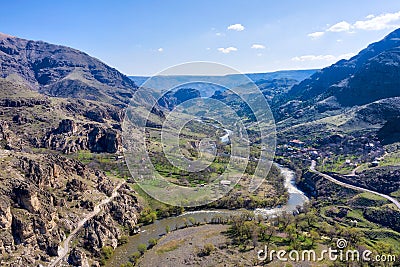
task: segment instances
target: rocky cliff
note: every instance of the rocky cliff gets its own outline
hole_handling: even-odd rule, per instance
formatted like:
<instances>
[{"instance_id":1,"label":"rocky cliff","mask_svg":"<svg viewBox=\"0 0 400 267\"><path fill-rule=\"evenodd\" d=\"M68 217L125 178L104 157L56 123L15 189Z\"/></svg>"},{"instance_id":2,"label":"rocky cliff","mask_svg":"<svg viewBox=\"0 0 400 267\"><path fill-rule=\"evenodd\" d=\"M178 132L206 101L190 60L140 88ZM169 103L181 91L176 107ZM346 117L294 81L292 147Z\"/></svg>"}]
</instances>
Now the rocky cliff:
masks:
<instances>
[{"instance_id":1,"label":"rocky cliff","mask_svg":"<svg viewBox=\"0 0 400 267\"><path fill-rule=\"evenodd\" d=\"M36 266L40 263L47 265L52 258L58 255L58 246L75 227L77 223L86 214L91 211L96 204L109 195L119 181L108 178L103 172L94 170L75 160L58 155L44 154L35 154L5 150L1 150L0 201L0 225L2 230L0 237L0 254L8 256L1 258L2 266ZM105 245L111 245L115 247L120 236L134 230L137 222L137 215L140 210L134 193L129 186L125 186L120 189L120 196L110 203L93 219L88 222L81 234L83 238L82 247L87 248L86 253L91 263L99 253L100 248ZM122 226L127 232L121 231Z\"/></svg>"},{"instance_id":2,"label":"rocky cliff","mask_svg":"<svg viewBox=\"0 0 400 267\"><path fill-rule=\"evenodd\" d=\"M45 82L38 82L38 73L31 73L21 66L15 70L12 66L4 67L6 60L1 63L3 68L10 72L5 79L0 78L0 253L0 266L47 266L59 255L61 245L85 216L94 210L101 201L111 196L116 185L122 181L112 173L125 167L122 161L115 161L115 153L121 153L121 124L124 114L120 104L124 99L113 98L119 87L134 87L130 81L118 81L118 72L115 81L110 81L109 88L115 88L112 95L103 90L98 96L106 95L105 99L88 100L86 88L81 88L85 96L77 99L77 95L61 95L55 98L49 90L60 79L65 68L48 67L52 78ZM76 266L98 266L102 247L109 246L115 248L122 236L135 233L141 208L137 201L135 193L129 185L123 185L119 189L116 197L100 209L99 213L88 221L75 237L71 248L63 262ZM26 53L27 60L36 57L32 51L19 52L18 43L14 39L14 48L6 49L7 55L21 56ZM24 83L10 79L17 74L26 79ZM115 73L106 67L103 74ZM43 49L56 49L40 43ZM80 157L81 153L89 156L92 160ZM19 58L16 62L22 64L23 60ZM102 79L103 85L109 83ZM112 104L107 103L113 97ZM84 56L76 50L77 55ZM70 60L75 60L72 54ZM102 90L106 87L98 87Z\"/></svg>"}]
</instances>

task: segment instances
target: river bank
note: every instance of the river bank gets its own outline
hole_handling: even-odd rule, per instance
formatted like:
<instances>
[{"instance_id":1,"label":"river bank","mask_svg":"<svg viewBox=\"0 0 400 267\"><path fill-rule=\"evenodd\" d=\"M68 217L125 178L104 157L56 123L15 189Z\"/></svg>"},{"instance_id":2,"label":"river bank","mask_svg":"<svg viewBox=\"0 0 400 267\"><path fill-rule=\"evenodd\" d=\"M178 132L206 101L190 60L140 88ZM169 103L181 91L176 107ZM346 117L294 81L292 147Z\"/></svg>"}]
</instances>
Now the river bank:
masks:
<instances>
[{"instance_id":1,"label":"river bank","mask_svg":"<svg viewBox=\"0 0 400 267\"><path fill-rule=\"evenodd\" d=\"M196 223L211 223L216 217L223 218L228 218L236 213L240 212L240 210L203 210L199 211L189 211L175 217L170 217L156 221L152 224L143 226L138 234L130 236L127 243L115 249L113 256L108 260L106 266L111 267L119 266L122 264L127 262L130 255L137 251L137 246L140 244L148 244L149 239L157 239L166 234L168 229L171 231L191 225L191 221ZM302 206L308 199L303 192L298 189L295 185L295 172L283 166L277 165L280 169L285 178L285 187L290 195L287 204L280 207L267 209L258 209L254 210L255 215L260 215L266 218L271 216L275 216L280 213L285 212L295 212L298 206Z\"/></svg>"}]
</instances>

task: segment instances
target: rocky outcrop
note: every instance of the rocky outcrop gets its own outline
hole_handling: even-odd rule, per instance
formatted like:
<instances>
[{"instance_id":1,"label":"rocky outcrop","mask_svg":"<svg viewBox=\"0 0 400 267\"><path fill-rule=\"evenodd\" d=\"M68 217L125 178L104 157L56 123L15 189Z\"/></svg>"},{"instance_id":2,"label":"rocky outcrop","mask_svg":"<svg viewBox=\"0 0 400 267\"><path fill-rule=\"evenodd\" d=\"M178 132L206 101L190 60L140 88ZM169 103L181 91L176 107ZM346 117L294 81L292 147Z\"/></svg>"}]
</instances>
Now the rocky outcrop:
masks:
<instances>
[{"instance_id":1,"label":"rocky outcrop","mask_svg":"<svg viewBox=\"0 0 400 267\"><path fill-rule=\"evenodd\" d=\"M38 212L41 207L40 201L39 201L37 192L33 188L29 188L27 184L22 184L16 188L13 189L14 193L16 197L16 201L18 205L32 213L34 213Z\"/></svg>"},{"instance_id":2,"label":"rocky outcrop","mask_svg":"<svg viewBox=\"0 0 400 267\"><path fill-rule=\"evenodd\" d=\"M8 158L3 157L1 163L10 172L4 176L0 176L0 245L0 253L7 253L9 256L4 264L8 266L37 266L39 260L43 262L50 262L51 258L57 256L60 243L65 239L67 234L74 230L78 221L82 219L83 214L90 212L99 201L111 195L116 185L116 181L112 181L101 171L95 171L76 160L57 155L45 154L32 154L20 152L7 153ZM137 219L141 210L139 206L133 190L128 186L123 186L119 189L120 194L109 203L103 207L100 213L88 222L77 238L78 249L72 250L68 259L73 266L84 266L89 260L100 256L100 247L107 246L116 247L120 238L136 229ZM70 132L73 127L66 127L65 131ZM72 126L71 122L65 125Z\"/></svg>"},{"instance_id":3,"label":"rocky outcrop","mask_svg":"<svg viewBox=\"0 0 400 267\"><path fill-rule=\"evenodd\" d=\"M96 126L88 133L88 148L93 152L102 152L115 153L122 149L122 144L120 134L116 130L112 129L105 129L101 127Z\"/></svg>"},{"instance_id":4,"label":"rocky outcrop","mask_svg":"<svg viewBox=\"0 0 400 267\"><path fill-rule=\"evenodd\" d=\"M99 153L104 152L111 153L115 153L121 150L122 146L120 130L116 130L112 128L108 128L102 125L94 124L88 124L78 125L74 120L68 119L64 119L59 124L58 128L51 131L43 138L42 143L43 147L61 151L66 154L72 153L81 150L88 150Z\"/></svg>"},{"instance_id":5,"label":"rocky outcrop","mask_svg":"<svg viewBox=\"0 0 400 267\"><path fill-rule=\"evenodd\" d=\"M37 98L4 98L0 100L0 106L5 107L32 107L38 105L46 106L51 102L47 99Z\"/></svg>"},{"instance_id":6,"label":"rocky outcrop","mask_svg":"<svg viewBox=\"0 0 400 267\"><path fill-rule=\"evenodd\" d=\"M4 148L10 150L14 149L20 146L21 140L18 136L17 137L10 128L10 124L6 121L0 120L0 148Z\"/></svg>"},{"instance_id":7,"label":"rocky outcrop","mask_svg":"<svg viewBox=\"0 0 400 267\"><path fill-rule=\"evenodd\" d=\"M126 184L119 189L119 196L115 197L113 201L108 204L107 210L118 224L123 225L127 230L128 228L129 233L133 233L137 228L137 222L139 218L137 213L140 212L141 208L138 204L137 197L136 199L135 192Z\"/></svg>"},{"instance_id":8,"label":"rocky outcrop","mask_svg":"<svg viewBox=\"0 0 400 267\"><path fill-rule=\"evenodd\" d=\"M73 266L82 267L89 267L89 264L85 252L80 249L76 248L75 248L73 249L72 249L68 258L68 263Z\"/></svg>"},{"instance_id":9,"label":"rocky outcrop","mask_svg":"<svg viewBox=\"0 0 400 267\"><path fill-rule=\"evenodd\" d=\"M5 197L6 196L1 196L0 199L0 228L3 229L8 229L11 227L12 221L12 216L11 211L10 200Z\"/></svg>"},{"instance_id":10,"label":"rocky outcrop","mask_svg":"<svg viewBox=\"0 0 400 267\"><path fill-rule=\"evenodd\" d=\"M76 133L78 129L76 124L74 120L68 119L63 119L59 124L58 128L54 131L54 133L59 134L67 133L72 134Z\"/></svg>"},{"instance_id":11,"label":"rocky outcrop","mask_svg":"<svg viewBox=\"0 0 400 267\"><path fill-rule=\"evenodd\" d=\"M84 233L84 244L83 244L85 248L95 254L99 255L100 249L105 246L110 246L116 248L118 244L118 240L122 235L121 231L116 225L112 218L109 214L104 213L97 216L91 220L86 223Z\"/></svg>"},{"instance_id":12,"label":"rocky outcrop","mask_svg":"<svg viewBox=\"0 0 400 267\"><path fill-rule=\"evenodd\" d=\"M127 185L123 185L118 191L119 195L112 200L104 209L104 212L94 217L94 218L87 222L83 235L83 246L93 253L98 254L103 246L109 246L116 248L118 244L118 241L124 233L120 229L119 225L128 230L126 234L133 234L137 228L138 214L140 214L141 208L138 204L134 191Z\"/></svg>"}]
</instances>

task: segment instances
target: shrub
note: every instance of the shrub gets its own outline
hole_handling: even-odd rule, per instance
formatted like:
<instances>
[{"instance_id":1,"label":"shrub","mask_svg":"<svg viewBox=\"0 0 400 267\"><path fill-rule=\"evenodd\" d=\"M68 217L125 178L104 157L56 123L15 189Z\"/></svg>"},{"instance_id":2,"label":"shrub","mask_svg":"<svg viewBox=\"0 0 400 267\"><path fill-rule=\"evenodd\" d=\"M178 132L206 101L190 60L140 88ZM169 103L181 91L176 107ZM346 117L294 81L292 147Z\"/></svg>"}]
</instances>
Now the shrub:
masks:
<instances>
[{"instance_id":1,"label":"shrub","mask_svg":"<svg viewBox=\"0 0 400 267\"><path fill-rule=\"evenodd\" d=\"M118 240L118 244L119 246L124 244L128 243L128 236L124 235L125 236L120 236L122 237Z\"/></svg>"},{"instance_id":2,"label":"shrub","mask_svg":"<svg viewBox=\"0 0 400 267\"><path fill-rule=\"evenodd\" d=\"M144 254L144 253L147 249L147 245L145 244L139 244L137 248L140 253L143 254Z\"/></svg>"},{"instance_id":3,"label":"shrub","mask_svg":"<svg viewBox=\"0 0 400 267\"><path fill-rule=\"evenodd\" d=\"M198 254L198 255L202 257L203 256L209 256L215 249L214 245L210 243L208 243L204 245L202 249L201 248Z\"/></svg>"},{"instance_id":4,"label":"shrub","mask_svg":"<svg viewBox=\"0 0 400 267\"><path fill-rule=\"evenodd\" d=\"M132 253L130 257L129 256L129 261L134 264L136 264L137 260L140 258L141 254L141 253L137 251L133 253Z\"/></svg>"},{"instance_id":5,"label":"shrub","mask_svg":"<svg viewBox=\"0 0 400 267\"><path fill-rule=\"evenodd\" d=\"M111 258L112 255L114 251L112 247L110 246L105 246L101 248L101 253L104 259L108 259Z\"/></svg>"},{"instance_id":6,"label":"shrub","mask_svg":"<svg viewBox=\"0 0 400 267\"><path fill-rule=\"evenodd\" d=\"M157 239L153 238L152 237L149 241L149 245L150 247L154 247L157 243Z\"/></svg>"}]
</instances>

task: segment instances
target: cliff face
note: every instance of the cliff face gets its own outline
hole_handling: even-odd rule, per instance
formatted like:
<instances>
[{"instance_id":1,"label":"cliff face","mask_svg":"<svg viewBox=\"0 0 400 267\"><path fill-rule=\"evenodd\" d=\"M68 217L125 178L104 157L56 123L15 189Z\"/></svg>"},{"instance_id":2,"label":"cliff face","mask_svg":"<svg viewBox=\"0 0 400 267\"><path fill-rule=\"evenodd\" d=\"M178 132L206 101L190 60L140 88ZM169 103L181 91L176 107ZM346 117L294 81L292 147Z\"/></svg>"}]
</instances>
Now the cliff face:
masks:
<instances>
[{"instance_id":1,"label":"cliff face","mask_svg":"<svg viewBox=\"0 0 400 267\"><path fill-rule=\"evenodd\" d=\"M124 113L122 109L109 104L93 101L73 99L49 98L38 94L26 87L0 79L0 103L2 107L0 115L0 226L2 230L0 236L0 254L9 256L1 262L7 266L35 266L39 263L46 265L58 254L59 247L65 239L77 226L78 222L105 198L109 197L120 180L106 176L100 163L88 165L78 160L80 151L87 153L119 153L121 149L121 124ZM110 246L115 248L121 236L134 233L141 208L137 202L135 193L127 184L118 189L118 195L111 201L79 231L75 241L76 245L67 258L74 262L84 262L95 263L103 246Z\"/></svg>"},{"instance_id":2,"label":"cliff face","mask_svg":"<svg viewBox=\"0 0 400 267\"><path fill-rule=\"evenodd\" d=\"M66 158L60 155L40 154L34 154L5 150L1 150L1 162L0 189L1 193L0 204L0 225L2 230L0 237L0 254L8 255L8 259L2 263L12 266L34 266L38 263L48 263L53 257L58 255L58 247L70 232L74 230L78 222L84 215L91 211L96 204L109 195L118 182L107 177L103 172L94 170L73 159ZM125 233L120 230L122 226L128 231L134 231L140 209L133 191L128 186L124 186L119 189L119 196L105 206L99 215L89 221L82 232L84 239L77 239L81 246L87 248L94 256L99 255L99 251L103 245L111 245L115 247L119 238Z\"/></svg>"}]
</instances>

